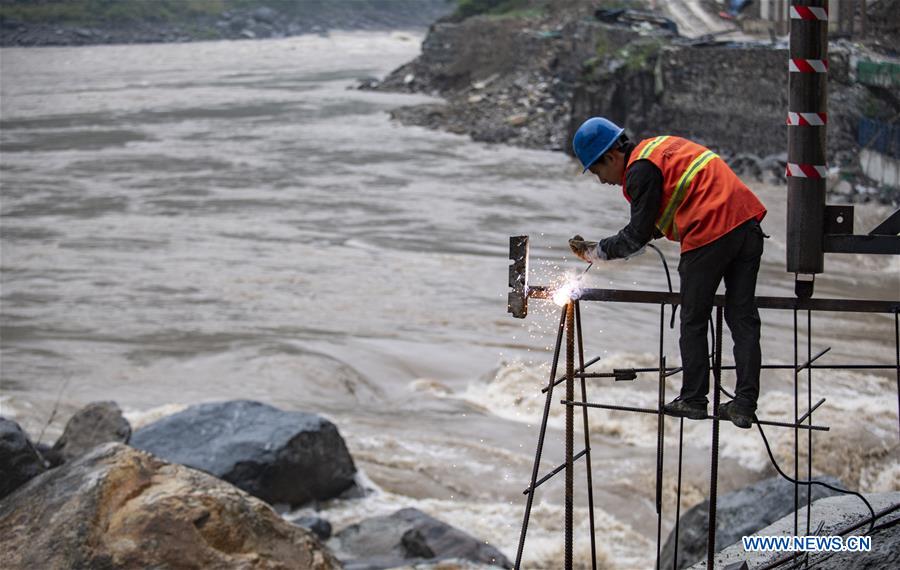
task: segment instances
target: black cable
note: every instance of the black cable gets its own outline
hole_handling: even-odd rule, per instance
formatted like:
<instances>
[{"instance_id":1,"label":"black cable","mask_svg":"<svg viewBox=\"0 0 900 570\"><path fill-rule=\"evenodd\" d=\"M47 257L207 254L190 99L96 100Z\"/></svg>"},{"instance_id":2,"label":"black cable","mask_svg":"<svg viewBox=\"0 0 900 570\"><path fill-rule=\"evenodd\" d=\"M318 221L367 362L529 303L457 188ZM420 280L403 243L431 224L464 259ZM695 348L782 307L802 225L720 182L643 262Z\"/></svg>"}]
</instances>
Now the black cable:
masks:
<instances>
[{"instance_id":1,"label":"black cable","mask_svg":"<svg viewBox=\"0 0 900 570\"><path fill-rule=\"evenodd\" d=\"M810 480L796 480L784 473L778 464L771 449L770 445L761 425L755 413L754 412L753 417L761 436L771 462L779 475L790 482L794 484L810 486L813 485L819 485L840 493L845 494L856 495L866 505L872 516L872 520L870 520L869 535L874 529L875 512L872 506L866 498L858 492L853 491L836 487L822 481ZM735 398L724 387L720 387L720 391L730 398Z\"/></svg>"},{"instance_id":2,"label":"black cable","mask_svg":"<svg viewBox=\"0 0 900 570\"><path fill-rule=\"evenodd\" d=\"M754 412L753 417L761 436L771 462L779 475L793 484L806 486L819 485L843 494L848 494L856 496L866 505L872 516L870 521L868 534L871 534L875 528L874 524L875 520L875 512L872 506L869 502L861 493L836 487L821 481L811 480L801 480L793 479L782 471L776 460L763 430L755 413ZM650 243L646 245L656 251L662 262L666 275L669 291L673 292L671 277L664 254L657 247ZM679 305L673 303L672 308L673 308L670 328L674 328L675 311ZM721 392L730 398L735 399L724 387L720 387ZM711 333L715 335L715 328L710 315L710 321ZM891 521L890 525L896 524L900 519L899 517L896 521ZM714 411L718 415L718 409Z\"/></svg>"},{"instance_id":3,"label":"black cable","mask_svg":"<svg viewBox=\"0 0 900 570\"><path fill-rule=\"evenodd\" d=\"M768 453L770 460L778 473L787 480L795 484L808 486L815 485L819 485L840 493L853 495L859 498L866 506L873 518L870 520L868 533L870 536L874 528L875 512L872 506L869 502L861 493L836 487L822 481L810 480L797 480L793 479L784 473L778 465L775 459L761 425L759 424L755 412L753 416Z\"/></svg>"},{"instance_id":4,"label":"black cable","mask_svg":"<svg viewBox=\"0 0 900 570\"><path fill-rule=\"evenodd\" d=\"M672 293L673 291L671 277L665 257L661 250L651 243L647 243L646 247L652 248L659 256L662 262L666 275L668 286L669 292Z\"/></svg>"},{"instance_id":5,"label":"black cable","mask_svg":"<svg viewBox=\"0 0 900 570\"><path fill-rule=\"evenodd\" d=\"M663 265L667 279L668 289L670 293L674 293L673 289L671 277L667 262L664 255L660 249L648 242L646 246L654 250L659 256ZM677 312L678 304L672 303L672 313L670 321L670 329L674 329L676 310Z\"/></svg>"}]
</instances>

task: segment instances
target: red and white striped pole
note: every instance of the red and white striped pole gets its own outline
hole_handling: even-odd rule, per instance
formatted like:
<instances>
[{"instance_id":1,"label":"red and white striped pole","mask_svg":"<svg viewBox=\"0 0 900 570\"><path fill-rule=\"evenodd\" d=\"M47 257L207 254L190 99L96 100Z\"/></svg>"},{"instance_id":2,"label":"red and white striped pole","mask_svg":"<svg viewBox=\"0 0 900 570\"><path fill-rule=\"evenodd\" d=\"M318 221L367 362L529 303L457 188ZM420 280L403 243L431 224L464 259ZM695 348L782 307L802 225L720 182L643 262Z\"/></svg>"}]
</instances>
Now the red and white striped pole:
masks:
<instances>
[{"instance_id":1,"label":"red and white striped pole","mask_svg":"<svg viewBox=\"0 0 900 570\"><path fill-rule=\"evenodd\" d=\"M824 270L824 257L823 246L826 188L827 70L828 0L792 0L790 11L789 110L787 119L788 131L788 162L787 166L788 194L787 221L787 271L796 274L795 291L798 297L808 298L813 294L814 275Z\"/></svg>"}]
</instances>

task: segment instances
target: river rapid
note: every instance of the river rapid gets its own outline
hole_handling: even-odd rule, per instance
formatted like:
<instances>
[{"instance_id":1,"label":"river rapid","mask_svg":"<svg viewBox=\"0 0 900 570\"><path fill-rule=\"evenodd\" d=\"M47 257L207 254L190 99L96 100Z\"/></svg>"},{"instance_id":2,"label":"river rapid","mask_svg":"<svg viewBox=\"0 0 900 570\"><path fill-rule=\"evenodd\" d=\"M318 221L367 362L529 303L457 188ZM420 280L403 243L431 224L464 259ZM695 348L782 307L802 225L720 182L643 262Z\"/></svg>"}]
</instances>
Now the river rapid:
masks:
<instances>
[{"instance_id":1,"label":"river rapid","mask_svg":"<svg viewBox=\"0 0 900 570\"><path fill-rule=\"evenodd\" d=\"M0 413L17 420L36 439L52 443L73 411L93 400L116 400L136 427L196 402L246 398L325 415L337 423L371 492L367 498L316 505L338 529L364 517L414 505L499 547L514 560L543 401L560 308L533 300L527 320L506 315L508 236L532 236L531 283L551 285L584 268L566 250L569 235L603 237L625 224L628 208L618 189L597 184L564 154L484 145L460 136L391 123L388 110L433 98L351 90L358 78L383 75L418 54L421 33L346 33L275 40L0 50L0 269ZM609 568L651 568L655 554L655 416L591 411L593 479L600 553ZM813 420L833 429L815 435L814 472L838 475L847 485L867 491L899 490L896 375L891 372L815 372L812 399L828 398ZM659 309L653 306L585 304L582 308L587 357L603 356L596 369L657 365ZM811 352L832 348L820 362L894 363L894 317L815 313ZM900 259L886 257L828 256L816 296L894 299L900 297ZM556 568L563 553L562 475L540 488L524 557L529 568ZM785 272L785 188L749 182L770 209L759 295L793 295L793 277ZM757 433L722 424L721 492L772 474ZM658 257L652 254L593 268L583 280L586 286L664 290L667 284ZM709 423L686 422L683 507L699 502L708 489ZM658 389L653 374L632 383L590 380L589 400L655 408ZM765 311L763 349L766 363L793 363L792 313ZM793 417L793 374L765 372L759 415L786 421ZM664 533L673 524L677 422L667 419ZM563 461L563 410L552 408L542 473ZM589 565L584 485L578 482L576 556ZM792 464L793 432L771 429L776 456L787 466ZM856 226L866 231L889 212L886 207L858 206ZM669 364L678 363L677 333L667 327L664 342ZM677 247L659 243L668 258L677 289ZM801 313L801 361L806 353L806 313ZM675 396L681 377L672 376L666 389Z\"/></svg>"}]
</instances>

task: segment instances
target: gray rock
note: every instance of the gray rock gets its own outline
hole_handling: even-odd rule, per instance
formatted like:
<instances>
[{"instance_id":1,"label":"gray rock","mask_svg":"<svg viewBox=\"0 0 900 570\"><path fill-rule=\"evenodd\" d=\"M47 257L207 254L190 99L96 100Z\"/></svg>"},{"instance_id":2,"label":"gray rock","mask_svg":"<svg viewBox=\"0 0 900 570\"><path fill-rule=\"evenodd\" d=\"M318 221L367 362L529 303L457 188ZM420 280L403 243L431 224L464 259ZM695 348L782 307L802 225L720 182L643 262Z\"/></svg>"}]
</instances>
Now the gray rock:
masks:
<instances>
[{"instance_id":1,"label":"gray rock","mask_svg":"<svg viewBox=\"0 0 900 570\"><path fill-rule=\"evenodd\" d=\"M260 7L253 11L252 18L260 22L272 25L278 21L279 15L276 11L268 7Z\"/></svg>"},{"instance_id":2,"label":"gray rock","mask_svg":"<svg viewBox=\"0 0 900 570\"><path fill-rule=\"evenodd\" d=\"M74 414L67 423L63 433L53 446L53 451L59 454L65 462L85 453L97 445L110 442L129 443L132 431L129 422L124 418L120 409L116 403L111 401L90 403Z\"/></svg>"},{"instance_id":3,"label":"gray rock","mask_svg":"<svg viewBox=\"0 0 900 570\"><path fill-rule=\"evenodd\" d=\"M763 160L759 157L751 153L739 153L727 161L732 170L740 176L752 177L758 180L762 178L763 170Z\"/></svg>"},{"instance_id":4,"label":"gray rock","mask_svg":"<svg viewBox=\"0 0 900 570\"><path fill-rule=\"evenodd\" d=\"M5 497L34 477L45 471L45 465L40 455L25 433L16 422L0 417L0 498Z\"/></svg>"},{"instance_id":5,"label":"gray rock","mask_svg":"<svg viewBox=\"0 0 900 570\"><path fill-rule=\"evenodd\" d=\"M337 533L334 539L338 546L339 557L343 557L346 570L379 570L421 562L451 559L458 559L494 565L503 568L511 568L512 564L499 550L465 533L414 508L406 508L389 515L368 518Z\"/></svg>"},{"instance_id":6,"label":"gray rock","mask_svg":"<svg viewBox=\"0 0 900 570\"><path fill-rule=\"evenodd\" d=\"M314 516L304 516L290 521L295 524L311 531L321 539L326 540L330 538L332 534L332 525L325 519Z\"/></svg>"},{"instance_id":7,"label":"gray rock","mask_svg":"<svg viewBox=\"0 0 900 570\"><path fill-rule=\"evenodd\" d=\"M787 163L787 153L779 153L765 156L759 164L762 171L762 177L763 181L771 183L780 182L784 182L786 178L785 170Z\"/></svg>"},{"instance_id":8,"label":"gray rock","mask_svg":"<svg viewBox=\"0 0 900 570\"><path fill-rule=\"evenodd\" d=\"M63 457L60 453L53 449L53 447L47 444L37 443L34 446L44 461L45 466L49 468L54 468L64 463L65 461Z\"/></svg>"},{"instance_id":9,"label":"gray rock","mask_svg":"<svg viewBox=\"0 0 900 570\"><path fill-rule=\"evenodd\" d=\"M876 521L876 529L871 535L871 552L813 553L809 559L809 568L820 570L877 570L900 567L900 511L895 511ZM870 511L857 496L842 495L820 499L812 504L811 534L822 524L819 536L834 536L870 517ZM790 554L782 552L746 552L740 540L717 554L714 561L715 568L724 568L741 561L747 562L750 568L760 568ZM794 536L793 512L757 532L758 536ZM870 494L864 495L876 513L900 504L900 492ZM805 507L798 512L798 527L804 530L798 534L806 535L806 511ZM868 534L868 524L850 534L858 536ZM705 560L691 568L698 570L706 567ZM881 524L887 528L877 529Z\"/></svg>"},{"instance_id":10,"label":"gray rock","mask_svg":"<svg viewBox=\"0 0 900 570\"><path fill-rule=\"evenodd\" d=\"M0 503L0 536L4 537L0 553L0 569L26 568L43 570L136 568L175 569L238 568L248 570L277 568L299 570L337 570L341 566L310 532L284 521L269 506L225 482L195 470L166 463L152 456L116 442L96 447L87 454L35 478Z\"/></svg>"},{"instance_id":11,"label":"gray rock","mask_svg":"<svg viewBox=\"0 0 900 570\"><path fill-rule=\"evenodd\" d=\"M737 541L743 536L750 535L793 511L794 486L780 477L772 477L736 491L719 496L717 501L716 534L716 550L720 551ZM705 558L708 538L708 514L709 504L707 500L686 511L680 519L678 549L678 568L685 568ZM672 568L675 545L673 528L662 550L660 568ZM837 493L821 486L813 486L812 500L833 496ZM842 484L832 476L818 479L842 489ZM800 487L800 504L806 505L807 487Z\"/></svg>"},{"instance_id":12,"label":"gray rock","mask_svg":"<svg viewBox=\"0 0 900 570\"><path fill-rule=\"evenodd\" d=\"M250 401L228 401L194 406L136 431L131 442L134 447L148 451L166 460L203 470L232 483L242 489L272 504L282 503L296 506L314 500L325 500L336 496L354 486L355 465L336 426L318 415L301 412L286 412L262 403Z\"/></svg>"}]
</instances>

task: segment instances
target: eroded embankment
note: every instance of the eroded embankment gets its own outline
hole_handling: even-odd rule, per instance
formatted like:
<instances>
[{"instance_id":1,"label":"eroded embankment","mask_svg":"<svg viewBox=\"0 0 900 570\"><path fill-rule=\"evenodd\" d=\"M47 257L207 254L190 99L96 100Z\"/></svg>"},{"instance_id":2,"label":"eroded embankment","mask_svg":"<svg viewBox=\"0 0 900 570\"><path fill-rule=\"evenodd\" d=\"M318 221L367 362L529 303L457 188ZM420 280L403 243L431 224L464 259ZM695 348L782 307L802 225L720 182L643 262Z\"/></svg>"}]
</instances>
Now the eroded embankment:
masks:
<instances>
[{"instance_id":1,"label":"eroded embankment","mask_svg":"<svg viewBox=\"0 0 900 570\"><path fill-rule=\"evenodd\" d=\"M419 57L394 71L382 82L368 81L367 88L439 94L447 103L404 107L392 113L401 122L467 134L477 141L568 151L572 133L585 117L601 114L626 125L631 136L641 138L665 132L690 137L718 151L740 173L768 181L783 180L787 145L785 117L788 108L787 71L788 50L784 42L740 44L710 41L700 45L662 30L637 31L629 27L599 22L589 12L573 10L528 17L475 17L456 22L444 20L431 27ZM852 72L856 59L865 53L864 48L844 41L832 43L829 49L828 161L831 168L830 190L843 192L849 200L868 183L860 175L856 128L863 113L900 114L900 99L887 90L871 88L855 82ZM884 188L878 197L883 201L896 200L896 193ZM860 188L839 181L856 181Z\"/></svg>"}]
</instances>

